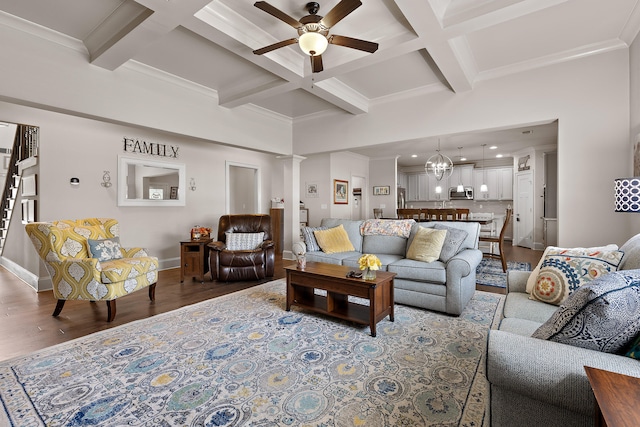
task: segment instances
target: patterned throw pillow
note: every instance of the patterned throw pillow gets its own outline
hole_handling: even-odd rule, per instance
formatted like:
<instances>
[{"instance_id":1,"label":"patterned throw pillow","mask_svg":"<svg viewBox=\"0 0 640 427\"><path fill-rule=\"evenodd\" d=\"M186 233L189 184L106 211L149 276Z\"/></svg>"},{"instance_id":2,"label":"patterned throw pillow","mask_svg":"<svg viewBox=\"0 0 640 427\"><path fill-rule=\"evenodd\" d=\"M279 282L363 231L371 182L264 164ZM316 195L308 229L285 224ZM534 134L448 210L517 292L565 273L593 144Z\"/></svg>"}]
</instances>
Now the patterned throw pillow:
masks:
<instances>
[{"instance_id":1,"label":"patterned throw pillow","mask_svg":"<svg viewBox=\"0 0 640 427\"><path fill-rule=\"evenodd\" d=\"M321 249L317 242L316 238L313 231L322 230L326 230L328 227L303 227L302 230L303 237L306 247L307 252L320 251Z\"/></svg>"},{"instance_id":2,"label":"patterned throw pillow","mask_svg":"<svg viewBox=\"0 0 640 427\"><path fill-rule=\"evenodd\" d=\"M564 248L551 246L547 246L544 251L538 263L531 273L527 281L526 288L526 292L530 295L535 285L536 281L538 275L542 264L545 258L549 251L554 250L575 250L595 252L598 251L612 251L620 249L616 244L609 244L605 246L595 247L584 248L586 247ZM626 258L626 251L620 248L624 253L625 251L625 256L619 267L620 270Z\"/></svg>"},{"instance_id":3,"label":"patterned throw pillow","mask_svg":"<svg viewBox=\"0 0 640 427\"><path fill-rule=\"evenodd\" d=\"M624 270L605 275L581 287L569 296L552 317L534 332L533 337L604 352L621 354L626 350L640 332L640 270Z\"/></svg>"},{"instance_id":4,"label":"patterned throw pillow","mask_svg":"<svg viewBox=\"0 0 640 427\"><path fill-rule=\"evenodd\" d=\"M444 262L447 262L454 256L458 253L462 244L469 234L465 231L460 229L450 227L440 224L435 224L434 229L447 230L446 238L440 253L439 259Z\"/></svg>"},{"instance_id":5,"label":"patterned throw pillow","mask_svg":"<svg viewBox=\"0 0 640 427\"><path fill-rule=\"evenodd\" d=\"M264 239L264 232L254 233L239 233L225 232L226 245L226 249L231 251L238 250L253 250L258 248L263 243Z\"/></svg>"},{"instance_id":6,"label":"patterned throw pillow","mask_svg":"<svg viewBox=\"0 0 640 427\"><path fill-rule=\"evenodd\" d=\"M438 259L445 241L447 230L437 230L433 228L429 228L419 227L419 228L406 254L406 258L430 263Z\"/></svg>"},{"instance_id":7,"label":"patterned throw pillow","mask_svg":"<svg viewBox=\"0 0 640 427\"><path fill-rule=\"evenodd\" d=\"M625 356L640 360L640 333L632 342L628 350L626 351Z\"/></svg>"},{"instance_id":8,"label":"patterned throw pillow","mask_svg":"<svg viewBox=\"0 0 640 427\"><path fill-rule=\"evenodd\" d=\"M112 237L114 238L97 240L89 239L87 240L89 253L92 258L97 258L100 262L123 258L122 254L120 242L118 237Z\"/></svg>"},{"instance_id":9,"label":"patterned throw pillow","mask_svg":"<svg viewBox=\"0 0 640 427\"><path fill-rule=\"evenodd\" d=\"M606 274L616 271L624 253L620 251L597 251L593 252L580 250L550 250L543 261L533 289L529 298L556 305L562 304L570 294L580 287Z\"/></svg>"},{"instance_id":10,"label":"patterned throw pillow","mask_svg":"<svg viewBox=\"0 0 640 427\"><path fill-rule=\"evenodd\" d=\"M355 251L355 249L349 238L347 233L342 224L338 225L340 226L324 230L319 230L313 231L319 246L322 250L324 252L328 254L343 252Z\"/></svg>"}]
</instances>

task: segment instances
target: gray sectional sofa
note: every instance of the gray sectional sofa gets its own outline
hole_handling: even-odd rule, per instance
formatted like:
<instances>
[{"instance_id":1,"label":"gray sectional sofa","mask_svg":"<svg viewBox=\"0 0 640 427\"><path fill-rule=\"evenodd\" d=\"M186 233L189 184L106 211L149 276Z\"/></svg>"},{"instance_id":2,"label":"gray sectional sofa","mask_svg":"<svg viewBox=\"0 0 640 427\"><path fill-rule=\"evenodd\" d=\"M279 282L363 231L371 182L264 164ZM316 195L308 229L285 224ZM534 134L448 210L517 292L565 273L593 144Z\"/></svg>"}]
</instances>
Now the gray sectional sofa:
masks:
<instances>
[{"instance_id":1,"label":"gray sectional sofa","mask_svg":"<svg viewBox=\"0 0 640 427\"><path fill-rule=\"evenodd\" d=\"M490 385L490 403L488 410L492 426L543 426L547 427L594 426L595 400L583 366L589 366L640 378L640 361L625 356L602 352L530 337L559 307L530 299L525 289L530 272L508 271L507 280L507 294L503 311L503 317L498 330L491 330L488 339L486 375ZM618 270L637 270L640 266L640 234L631 239L620 248L625 254Z\"/></svg>"},{"instance_id":2,"label":"gray sectional sofa","mask_svg":"<svg viewBox=\"0 0 640 427\"><path fill-rule=\"evenodd\" d=\"M361 235L361 226L364 220L353 220L326 218L321 221L321 227L331 228L343 225L356 251L327 254L321 251L306 252L307 261L346 265L358 269L358 260L363 253L376 254L382 263L381 270L396 273L394 297L396 303L404 304L455 315L459 315L474 294L476 285L476 269L482 258L482 253L478 248L478 242L480 227L478 223L468 222L438 222L414 223L409 237L382 235ZM419 226L430 228L438 224L467 231L467 235L460 248L458 253L445 263L439 260L429 263L404 258Z\"/></svg>"}]
</instances>

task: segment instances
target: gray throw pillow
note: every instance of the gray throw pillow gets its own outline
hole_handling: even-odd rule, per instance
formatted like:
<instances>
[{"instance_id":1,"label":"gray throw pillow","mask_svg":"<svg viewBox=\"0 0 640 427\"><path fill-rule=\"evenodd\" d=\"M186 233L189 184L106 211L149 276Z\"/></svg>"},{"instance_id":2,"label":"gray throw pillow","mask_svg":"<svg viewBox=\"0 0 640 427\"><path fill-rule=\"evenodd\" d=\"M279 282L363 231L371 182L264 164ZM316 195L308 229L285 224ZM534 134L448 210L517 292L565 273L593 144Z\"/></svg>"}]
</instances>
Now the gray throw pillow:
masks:
<instances>
[{"instance_id":1,"label":"gray throw pillow","mask_svg":"<svg viewBox=\"0 0 640 427\"><path fill-rule=\"evenodd\" d=\"M434 228L436 229L447 230L447 235L446 235L444 244L440 253L439 259L444 262L447 262L458 253L462 244L469 234L466 231L451 227L446 226L441 224L435 224Z\"/></svg>"},{"instance_id":2,"label":"gray throw pillow","mask_svg":"<svg viewBox=\"0 0 640 427\"><path fill-rule=\"evenodd\" d=\"M575 290L556 311L551 318L535 331L532 337L553 341L579 347L610 353L623 353L640 332L640 270L627 270L609 273Z\"/></svg>"},{"instance_id":3,"label":"gray throw pillow","mask_svg":"<svg viewBox=\"0 0 640 427\"><path fill-rule=\"evenodd\" d=\"M321 249L317 242L314 231L319 230L327 230L329 227L303 227L302 230L303 237L306 247L307 252L321 251Z\"/></svg>"}]
</instances>

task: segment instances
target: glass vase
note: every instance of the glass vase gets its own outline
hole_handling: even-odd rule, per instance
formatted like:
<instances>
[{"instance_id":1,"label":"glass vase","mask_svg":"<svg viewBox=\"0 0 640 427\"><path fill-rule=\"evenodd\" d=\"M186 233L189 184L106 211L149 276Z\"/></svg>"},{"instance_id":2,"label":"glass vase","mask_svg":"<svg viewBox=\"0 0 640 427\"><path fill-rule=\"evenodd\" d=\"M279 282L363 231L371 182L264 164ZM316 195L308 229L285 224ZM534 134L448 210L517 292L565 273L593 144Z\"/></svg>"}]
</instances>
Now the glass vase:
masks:
<instances>
[{"instance_id":1,"label":"glass vase","mask_svg":"<svg viewBox=\"0 0 640 427\"><path fill-rule=\"evenodd\" d=\"M371 268L365 268L364 272L363 273L363 279L366 280L375 280L376 278L376 270L372 270Z\"/></svg>"}]
</instances>

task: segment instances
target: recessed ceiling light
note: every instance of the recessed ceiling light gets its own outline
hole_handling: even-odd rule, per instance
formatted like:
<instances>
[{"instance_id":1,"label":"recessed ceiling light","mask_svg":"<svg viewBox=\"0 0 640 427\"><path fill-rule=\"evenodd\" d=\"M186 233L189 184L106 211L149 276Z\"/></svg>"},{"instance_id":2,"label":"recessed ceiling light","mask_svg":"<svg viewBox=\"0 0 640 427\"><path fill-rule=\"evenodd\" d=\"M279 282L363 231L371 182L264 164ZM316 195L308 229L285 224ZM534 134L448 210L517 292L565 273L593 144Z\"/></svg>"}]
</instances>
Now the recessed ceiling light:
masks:
<instances>
[{"instance_id":1,"label":"recessed ceiling light","mask_svg":"<svg viewBox=\"0 0 640 427\"><path fill-rule=\"evenodd\" d=\"M490 146L489 149L494 150L498 148L497 146L493 145L494 146Z\"/></svg>"},{"instance_id":2,"label":"recessed ceiling light","mask_svg":"<svg viewBox=\"0 0 640 427\"><path fill-rule=\"evenodd\" d=\"M496 158L501 158L504 156L502 154L498 154L497 153Z\"/></svg>"},{"instance_id":3,"label":"recessed ceiling light","mask_svg":"<svg viewBox=\"0 0 640 427\"><path fill-rule=\"evenodd\" d=\"M460 161L465 161L468 159L466 157L462 157L461 156Z\"/></svg>"},{"instance_id":4,"label":"recessed ceiling light","mask_svg":"<svg viewBox=\"0 0 640 427\"><path fill-rule=\"evenodd\" d=\"M417 154L412 154L411 157L414 158L418 157Z\"/></svg>"}]
</instances>

